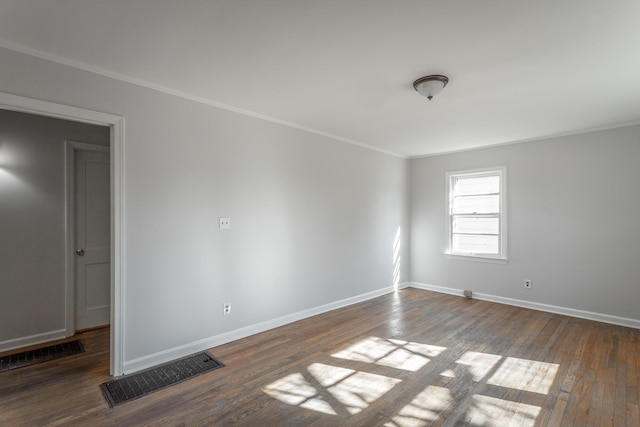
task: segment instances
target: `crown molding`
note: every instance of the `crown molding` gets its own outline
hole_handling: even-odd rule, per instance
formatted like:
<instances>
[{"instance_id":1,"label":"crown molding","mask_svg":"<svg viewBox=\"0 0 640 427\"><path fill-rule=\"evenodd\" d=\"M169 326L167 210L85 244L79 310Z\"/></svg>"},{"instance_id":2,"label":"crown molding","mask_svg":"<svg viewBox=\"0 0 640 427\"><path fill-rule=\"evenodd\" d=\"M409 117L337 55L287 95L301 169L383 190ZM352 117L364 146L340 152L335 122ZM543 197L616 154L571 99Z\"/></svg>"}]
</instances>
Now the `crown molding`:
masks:
<instances>
[{"instance_id":1,"label":"crown molding","mask_svg":"<svg viewBox=\"0 0 640 427\"><path fill-rule=\"evenodd\" d=\"M605 131L640 125L640 120L635 121L621 122L584 129L550 134L529 138L522 139L511 141L501 142L475 147L464 148L456 150L446 151L429 154L412 156L406 156L407 159L412 160L466 152L507 146L531 142L550 140L564 137L568 137Z\"/></svg>"},{"instance_id":2,"label":"crown molding","mask_svg":"<svg viewBox=\"0 0 640 427\"><path fill-rule=\"evenodd\" d=\"M258 119L263 120L328 138L392 156L407 159L408 157L391 151L378 148L368 144L346 138L320 130L248 110L168 87L88 64L20 45L0 39L0 47L23 54L35 57L109 78L149 89L217 108L222 109Z\"/></svg>"}]
</instances>

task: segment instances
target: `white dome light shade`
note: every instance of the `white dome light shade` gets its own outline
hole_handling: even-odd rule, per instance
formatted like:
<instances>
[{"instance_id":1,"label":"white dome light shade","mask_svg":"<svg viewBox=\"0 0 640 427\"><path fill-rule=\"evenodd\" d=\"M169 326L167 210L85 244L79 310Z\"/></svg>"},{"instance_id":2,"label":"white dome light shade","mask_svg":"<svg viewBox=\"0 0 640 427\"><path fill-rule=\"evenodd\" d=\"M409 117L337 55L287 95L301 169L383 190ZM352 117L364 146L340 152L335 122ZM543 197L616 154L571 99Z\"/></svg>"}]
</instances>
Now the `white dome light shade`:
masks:
<instances>
[{"instance_id":1,"label":"white dome light shade","mask_svg":"<svg viewBox=\"0 0 640 427\"><path fill-rule=\"evenodd\" d=\"M447 85L449 80L448 77L441 75L431 75L417 79L413 84L414 89L423 96L428 98L430 100L436 95L441 92L443 88Z\"/></svg>"}]
</instances>

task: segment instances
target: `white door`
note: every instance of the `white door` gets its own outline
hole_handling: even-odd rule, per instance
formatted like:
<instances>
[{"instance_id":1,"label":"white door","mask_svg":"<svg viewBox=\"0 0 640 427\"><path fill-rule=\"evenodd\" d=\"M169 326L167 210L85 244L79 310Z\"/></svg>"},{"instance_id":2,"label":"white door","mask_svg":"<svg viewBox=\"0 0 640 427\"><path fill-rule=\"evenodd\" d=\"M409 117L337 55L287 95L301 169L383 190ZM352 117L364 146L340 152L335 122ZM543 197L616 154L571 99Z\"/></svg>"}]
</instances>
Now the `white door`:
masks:
<instances>
[{"instance_id":1,"label":"white door","mask_svg":"<svg viewBox=\"0 0 640 427\"><path fill-rule=\"evenodd\" d=\"M76 149L74 159L74 183L75 255L75 329L80 330L110 324L110 270L110 157L108 151L89 151L82 149Z\"/></svg>"}]
</instances>

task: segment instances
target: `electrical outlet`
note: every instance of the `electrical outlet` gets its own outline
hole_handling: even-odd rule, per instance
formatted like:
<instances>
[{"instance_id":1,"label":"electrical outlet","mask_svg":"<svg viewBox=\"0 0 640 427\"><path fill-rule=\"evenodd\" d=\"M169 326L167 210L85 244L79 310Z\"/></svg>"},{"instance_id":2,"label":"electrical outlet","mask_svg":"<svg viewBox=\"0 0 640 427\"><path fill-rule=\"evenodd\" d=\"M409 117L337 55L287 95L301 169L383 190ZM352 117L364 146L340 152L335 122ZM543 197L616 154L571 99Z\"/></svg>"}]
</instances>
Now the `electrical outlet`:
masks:
<instances>
[{"instance_id":1,"label":"electrical outlet","mask_svg":"<svg viewBox=\"0 0 640 427\"><path fill-rule=\"evenodd\" d=\"M219 217L219 228L222 229L230 229L231 227L231 218L227 217Z\"/></svg>"},{"instance_id":2,"label":"electrical outlet","mask_svg":"<svg viewBox=\"0 0 640 427\"><path fill-rule=\"evenodd\" d=\"M524 282L524 287L527 288L531 288L532 286L532 280L528 279L525 279Z\"/></svg>"},{"instance_id":3,"label":"electrical outlet","mask_svg":"<svg viewBox=\"0 0 640 427\"><path fill-rule=\"evenodd\" d=\"M230 313L231 309L231 304L229 303L224 303L223 306L223 313L224 315L228 315Z\"/></svg>"}]
</instances>

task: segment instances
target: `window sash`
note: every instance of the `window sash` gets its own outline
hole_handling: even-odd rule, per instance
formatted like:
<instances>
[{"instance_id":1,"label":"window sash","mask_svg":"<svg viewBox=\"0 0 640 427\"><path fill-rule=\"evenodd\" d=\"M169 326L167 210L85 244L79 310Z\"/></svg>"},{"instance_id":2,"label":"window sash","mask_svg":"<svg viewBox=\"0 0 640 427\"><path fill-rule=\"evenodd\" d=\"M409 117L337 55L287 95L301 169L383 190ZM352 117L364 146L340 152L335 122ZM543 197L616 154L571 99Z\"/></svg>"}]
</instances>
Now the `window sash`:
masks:
<instances>
[{"instance_id":1,"label":"window sash","mask_svg":"<svg viewBox=\"0 0 640 427\"><path fill-rule=\"evenodd\" d=\"M472 176L467 176L461 175L453 177L453 194L456 196L477 195L490 194L499 194L500 190L500 176L494 173L478 173L474 174L469 174Z\"/></svg>"},{"instance_id":2,"label":"window sash","mask_svg":"<svg viewBox=\"0 0 640 427\"><path fill-rule=\"evenodd\" d=\"M500 210L500 194L488 194L486 195L453 196L451 209L453 214L499 214Z\"/></svg>"},{"instance_id":3,"label":"window sash","mask_svg":"<svg viewBox=\"0 0 640 427\"><path fill-rule=\"evenodd\" d=\"M452 237L452 254L462 254L466 255L470 254L475 255L495 256L500 254L500 239L498 235L468 235L454 234Z\"/></svg>"},{"instance_id":4,"label":"window sash","mask_svg":"<svg viewBox=\"0 0 640 427\"><path fill-rule=\"evenodd\" d=\"M500 235L500 215L496 214L489 215L452 215L451 234L471 234L494 235Z\"/></svg>"}]
</instances>

